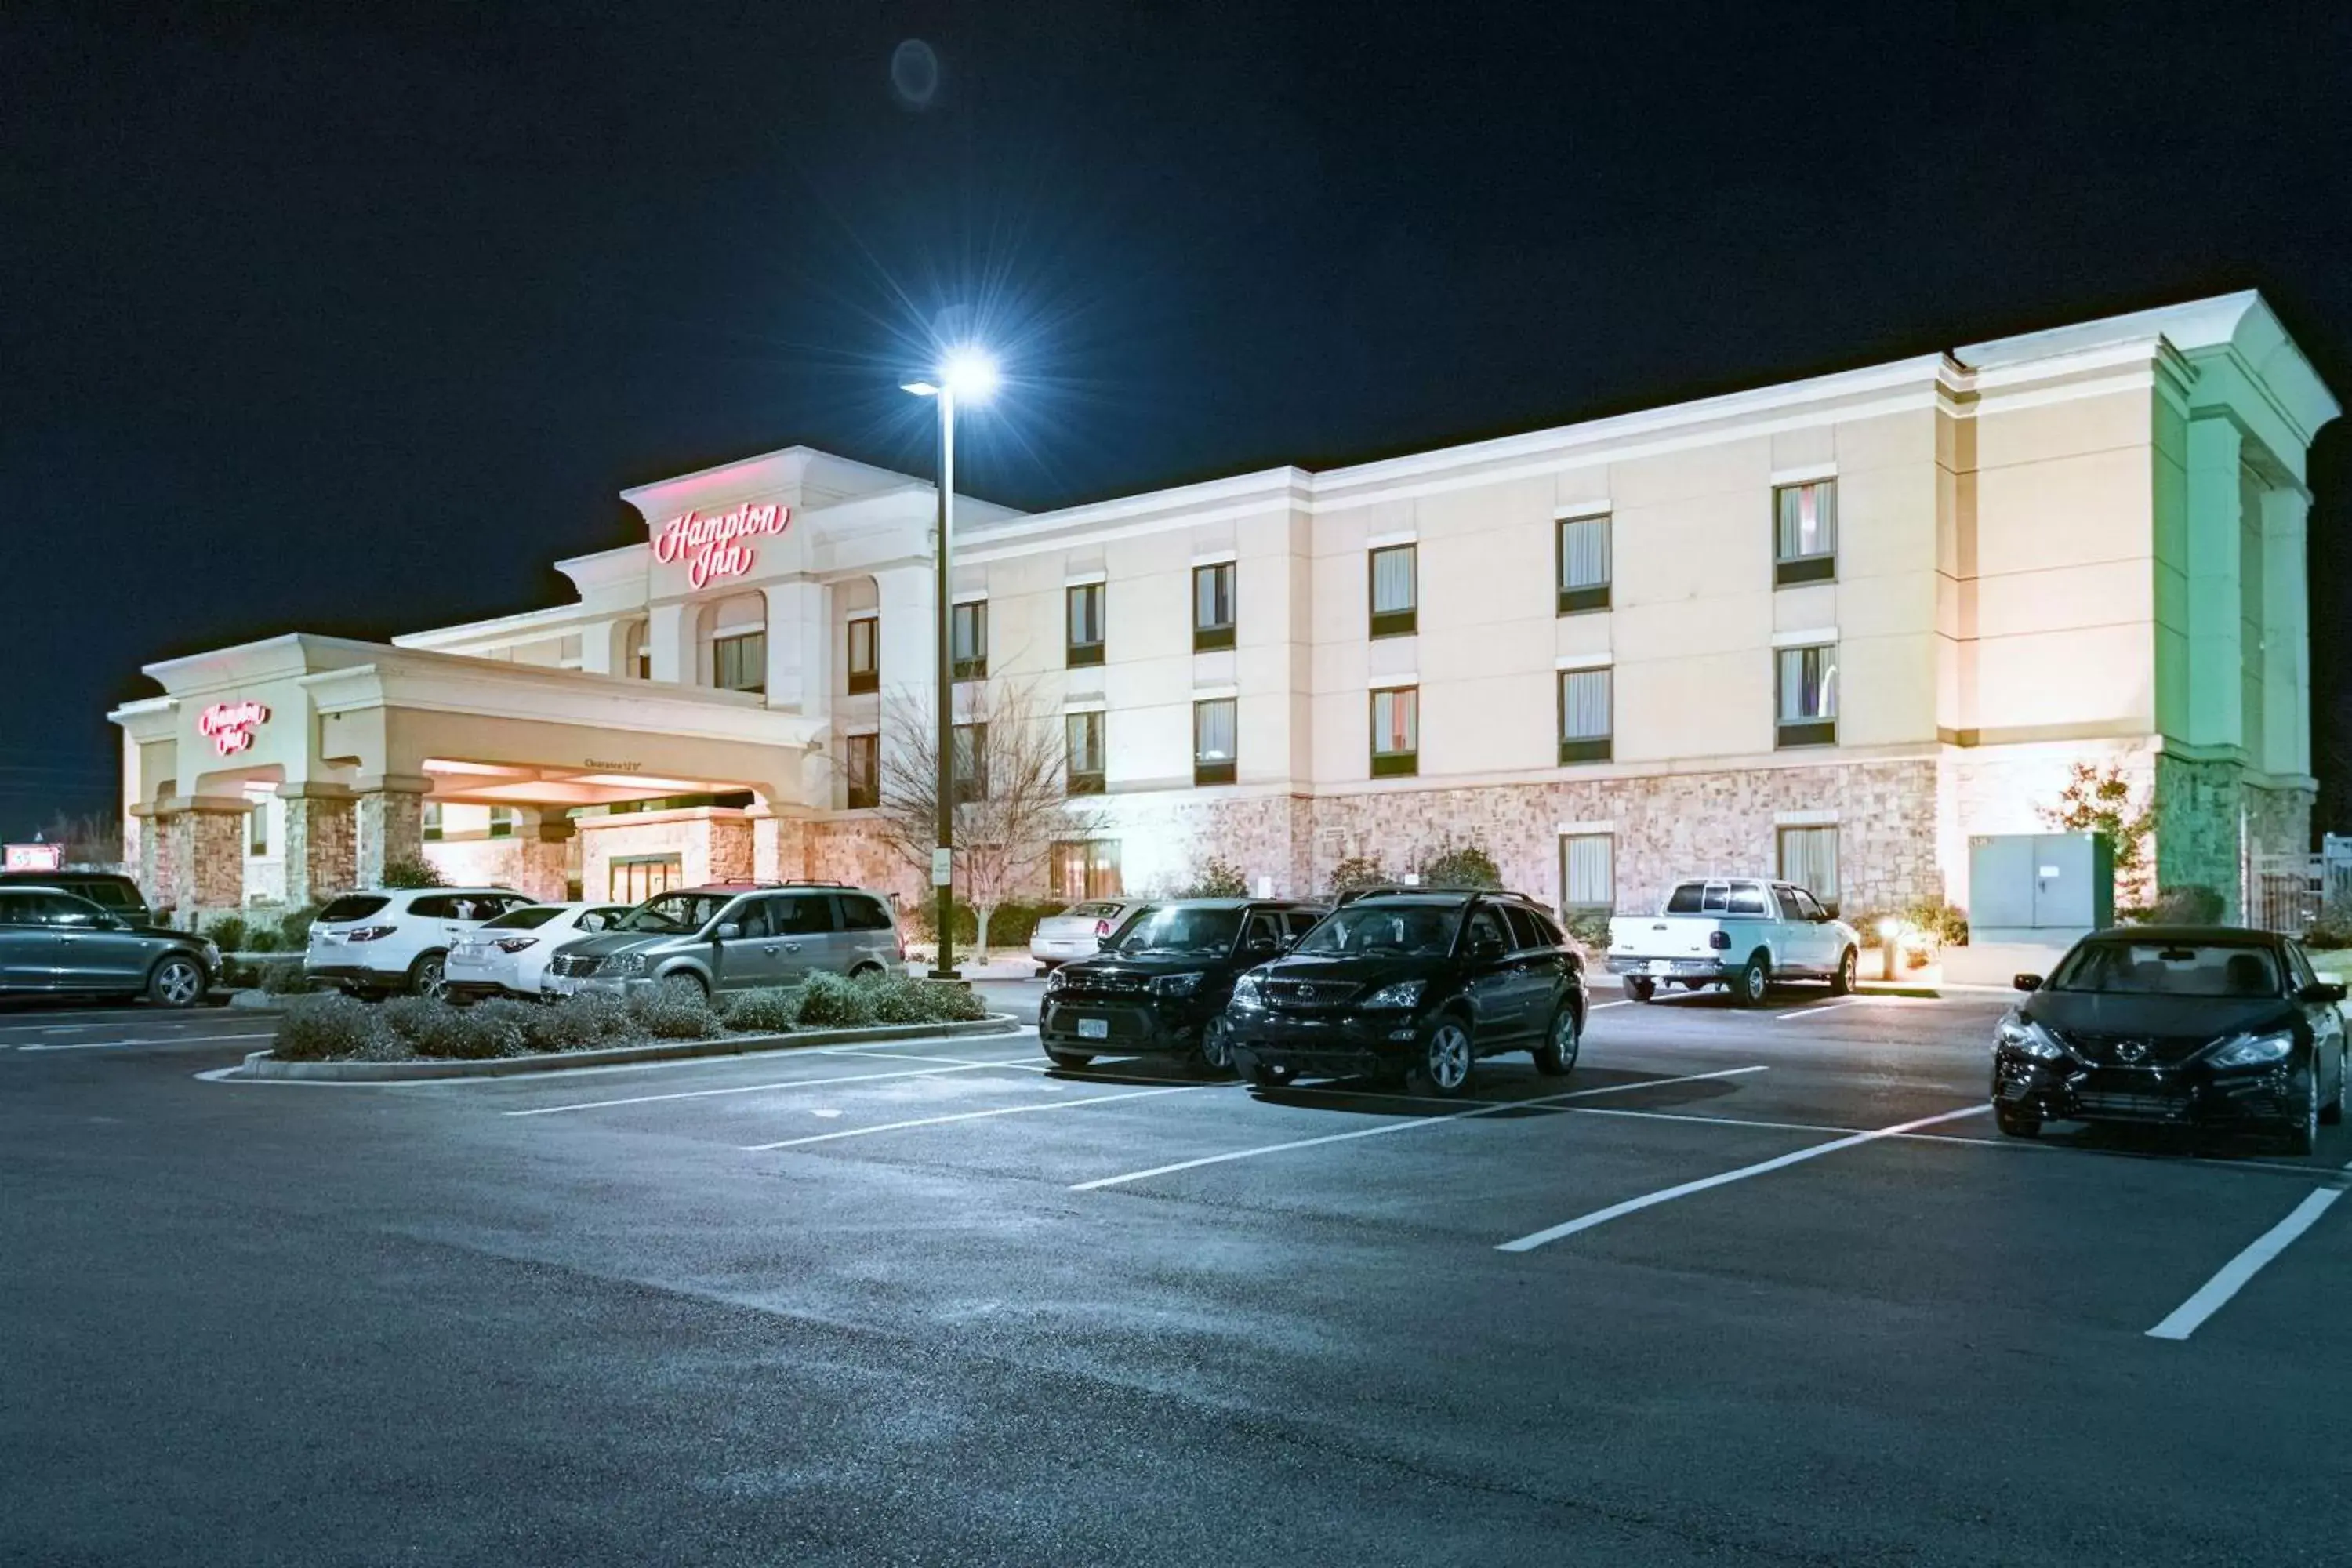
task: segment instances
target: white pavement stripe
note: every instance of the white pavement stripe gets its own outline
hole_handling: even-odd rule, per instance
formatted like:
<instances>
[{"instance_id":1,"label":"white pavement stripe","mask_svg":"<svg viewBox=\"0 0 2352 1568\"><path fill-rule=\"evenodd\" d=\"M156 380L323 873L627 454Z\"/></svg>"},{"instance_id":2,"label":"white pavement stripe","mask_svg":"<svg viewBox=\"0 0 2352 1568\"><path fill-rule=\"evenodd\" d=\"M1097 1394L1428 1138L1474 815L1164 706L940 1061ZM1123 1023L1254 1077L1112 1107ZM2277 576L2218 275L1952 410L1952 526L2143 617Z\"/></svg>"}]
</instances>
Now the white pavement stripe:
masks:
<instances>
[{"instance_id":1,"label":"white pavement stripe","mask_svg":"<svg viewBox=\"0 0 2352 1568\"><path fill-rule=\"evenodd\" d=\"M1979 1104L1882 1129L1854 1134L1719 1174L1686 1183L1607 1207L1559 1225L1498 1245L1497 1250L1525 1252L1627 1215L1700 1192L1775 1171L1861 1144L1899 1135L1920 1128L1990 1112L1990 1104Z\"/></svg>"},{"instance_id":2,"label":"white pavement stripe","mask_svg":"<svg viewBox=\"0 0 2352 1568\"><path fill-rule=\"evenodd\" d=\"M1587 1013L1631 1005L1631 999L1627 998L1591 1005Z\"/></svg>"},{"instance_id":3,"label":"white pavement stripe","mask_svg":"<svg viewBox=\"0 0 2352 1568\"><path fill-rule=\"evenodd\" d=\"M1002 1065L989 1062L966 1062L950 1066L918 1068L888 1072L865 1073L767 1082L570 1103L500 1112L506 1117L521 1118L665 1101L700 1099L764 1091L932 1076Z\"/></svg>"},{"instance_id":4,"label":"white pavement stripe","mask_svg":"<svg viewBox=\"0 0 2352 1568\"><path fill-rule=\"evenodd\" d=\"M1597 1095L1766 1071L1762 1065L1600 1087L1518 1101L1486 1103L1440 1116L1417 1118L1341 1132L1223 1152L1076 1184L1069 1190L1076 1192L1094 1191L1197 1168L1305 1148L1395 1132L1528 1107L1548 1107L1561 1101Z\"/></svg>"},{"instance_id":5,"label":"white pavement stripe","mask_svg":"<svg viewBox=\"0 0 2352 1568\"><path fill-rule=\"evenodd\" d=\"M205 1043L274 1038L275 1030L256 1033L203 1036L184 1035L121 1040L47 1043L21 1045L16 1047L20 1052L31 1053L69 1051L146 1046Z\"/></svg>"},{"instance_id":6,"label":"white pavement stripe","mask_svg":"<svg viewBox=\"0 0 2352 1568\"><path fill-rule=\"evenodd\" d=\"M2224 1266L2184 1303L2147 1332L2147 1337L2177 1341L2186 1340L2208 1319L2230 1300L2258 1273L2314 1224L2343 1194L2342 1189L2331 1187L2312 1191L2296 1208Z\"/></svg>"},{"instance_id":7,"label":"white pavement stripe","mask_svg":"<svg viewBox=\"0 0 2352 1568\"><path fill-rule=\"evenodd\" d=\"M1855 1005L1861 998L1851 998L1806 1007L1800 1010L1777 1016L1775 1021L1782 1021L1812 1016Z\"/></svg>"},{"instance_id":8,"label":"white pavement stripe","mask_svg":"<svg viewBox=\"0 0 2352 1568\"><path fill-rule=\"evenodd\" d=\"M742 1152L765 1152L900 1130L1011 1115L1054 1110L1162 1095L1239 1087L1233 1084L1199 1084L1047 1102L943 1115L857 1128L755 1145L740 1146Z\"/></svg>"}]
</instances>

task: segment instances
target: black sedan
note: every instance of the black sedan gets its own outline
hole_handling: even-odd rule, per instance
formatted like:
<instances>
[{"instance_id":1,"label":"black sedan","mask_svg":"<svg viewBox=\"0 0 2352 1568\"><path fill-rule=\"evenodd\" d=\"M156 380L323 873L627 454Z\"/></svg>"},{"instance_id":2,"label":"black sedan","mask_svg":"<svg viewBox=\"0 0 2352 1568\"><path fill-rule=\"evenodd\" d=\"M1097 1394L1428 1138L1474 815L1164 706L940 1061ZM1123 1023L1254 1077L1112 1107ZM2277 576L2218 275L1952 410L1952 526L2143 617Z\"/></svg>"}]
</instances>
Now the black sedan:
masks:
<instances>
[{"instance_id":1,"label":"black sedan","mask_svg":"<svg viewBox=\"0 0 2352 1568\"><path fill-rule=\"evenodd\" d=\"M1287 902L1226 899L1177 900L1147 906L1106 941L1097 958L1065 963L1049 973L1038 1026L1048 1058L1060 1068L1085 1068L1098 1055L1177 1055L1207 1071L1227 1072L1232 1066L1223 1013L1238 973L1278 955L1316 924L1322 909Z\"/></svg>"},{"instance_id":2,"label":"black sedan","mask_svg":"<svg viewBox=\"0 0 2352 1568\"><path fill-rule=\"evenodd\" d=\"M1991 1088L1992 1106L2002 1132L2033 1137L2045 1121L2068 1120L2260 1130L2279 1133L2293 1152L2310 1153L2320 1123L2340 1121L2347 1102L2347 1037L2339 1009L2346 986L2318 979L2299 942L2272 933L2226 927L2135 927L2099 931L2078 942L2047 978L2021 973L2015 984L2029 995L1997 1026Z\"/></svg>"}]
</instances>

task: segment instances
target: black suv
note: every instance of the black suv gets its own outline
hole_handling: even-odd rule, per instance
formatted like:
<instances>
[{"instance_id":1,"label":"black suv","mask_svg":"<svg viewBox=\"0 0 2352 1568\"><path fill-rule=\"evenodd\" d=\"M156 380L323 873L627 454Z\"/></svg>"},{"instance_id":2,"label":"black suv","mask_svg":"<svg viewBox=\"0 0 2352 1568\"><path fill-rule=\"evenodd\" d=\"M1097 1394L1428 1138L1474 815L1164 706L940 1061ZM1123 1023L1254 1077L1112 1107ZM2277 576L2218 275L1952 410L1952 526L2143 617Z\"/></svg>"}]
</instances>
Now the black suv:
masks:
<instances>
[{"instance_id":1,"label":"black suv","mask_svg":"<svg viewBox=\"0 0 2352 1568\"><path fill-rule=\"evenodd\" d=\"M1050 973L1040 1014L1040 1035L1047 1055L1057 1067L1084 1068L1097 1055L1171 1054L1184 1056L1204 1069L1222 1072L1232 1069L1223 1015L1237 974L1286 951L1322 918L1323 910L1286 900L1181 900L1144 907L1103 943L1099 957L1066 963Z\"/></svg>"},{"instance_id":2,"label":"black suv","mask_svg":"<svg viewBox=\"0 0 2352 1568\"><path fill-rule=\"evenodd\" d=\"M1477 1058L1529 1049L1541 1073L1565 1076L1576 1063L1587 1008L1581 962L1549 913L1529 898L1507 892L1384 890L1353 900L1321 921L1289 954L1250 972L1236 984L1226 1016L1234 1063L1259 1085L1282 1085L1300 1075L1408 1077L1422 1092L1449 1097L1464 1092Z\"/></svg>"},{"instance_id":3,"label":"black suv","mask_svg":"<svg viewBox=\"0 0 2352 1568\"><path fill-rule=\"evenodd\" d=\"M54 872L0 872L0 888L17 886L59 890L90 901L132 928L152 928L153 915L135 879L119 873L61 870Z\"/></svg>"}]
</instances>

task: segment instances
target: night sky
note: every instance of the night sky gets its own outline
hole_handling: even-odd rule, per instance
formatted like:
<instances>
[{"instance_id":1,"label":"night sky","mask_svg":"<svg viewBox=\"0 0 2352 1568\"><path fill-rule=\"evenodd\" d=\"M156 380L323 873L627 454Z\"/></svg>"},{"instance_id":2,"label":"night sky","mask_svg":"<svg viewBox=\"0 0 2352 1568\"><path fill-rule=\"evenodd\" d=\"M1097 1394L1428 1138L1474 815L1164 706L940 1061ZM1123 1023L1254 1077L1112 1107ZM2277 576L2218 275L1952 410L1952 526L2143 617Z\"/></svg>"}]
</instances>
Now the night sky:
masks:
<instances>
[{"instance_id":1,"label":"night sky","mask_svg":"<svg viewBox=\"0 0 2352 1568\"><path fill-rule=\"evenodd\" d=\"M1721 392L2248 286L2261 287L2341 399L2352 392L2352 5L1400 6L1373 4L751 4L52 7L15 0L0 15L0 510L13 635L0 697L0 830L17 837L54 812L107 808L117 786L111 703L152 692L142 662L296 628L373 637L562 601L551 560L643 537L620 488L795 442L928 473L929 410L897 390L939 332L1000 343L1011 384L965 430L966 489L1032 510L1277 464L1325 466ZM2350 437L2339 421L2315 451L2315 656L2325 819L2352 826Z\"/></svg>"}]
</instances>

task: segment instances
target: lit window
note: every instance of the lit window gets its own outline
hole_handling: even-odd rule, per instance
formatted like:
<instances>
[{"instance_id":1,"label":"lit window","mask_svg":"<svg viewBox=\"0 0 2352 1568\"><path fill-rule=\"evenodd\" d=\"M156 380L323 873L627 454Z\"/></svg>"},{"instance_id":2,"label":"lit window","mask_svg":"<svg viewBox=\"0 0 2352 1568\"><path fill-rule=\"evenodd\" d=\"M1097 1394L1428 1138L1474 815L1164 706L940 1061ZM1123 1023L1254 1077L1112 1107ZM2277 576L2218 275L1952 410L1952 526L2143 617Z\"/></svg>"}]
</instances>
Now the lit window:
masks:
<instances>
[{"instance_id":1,"label":"lit window","mask_svg":"<svg viewBox=\"0 0 2352 1568\"><path fill-rule=\"evenodd\" d=\"M1066 716L1066 793L1073 795L1102 793L1105 787L1104 716L1101 711L1074 712Z\"/></svg>"},{"instance_id":2,"label":"lit window","mask_svg":"<svg viewBox=\"0 0 2352 1568\"><path fill-rule=\"evenodd\" d=\"M682 882L681 857L674 855L619 857L608 862L608 900L616 903L639 903Z\"/></svg>"},{"instance_id":3,"label":"lit window","mask_svg":"<svg viewBox=\"0 0 2352 1568\"><path fill-rule=\"evenodd\" d=\"M1414 634L1417 626L1417 546L1408 544L1372 550L1370 553L1370 636L1373 637Z\"/></svg>"},{"instance_id":4,"label":"lit window","mask_svg":"<svg viewBox=\"0 0 2352 1568\"><path fill-rule=\"evenodd\" d=\"M713 640L713 685L718 689L754 694L764 694L767 661L765 631L718 637Z\"/></svg>"},{"instance_id":5,"label":"lit window","mask_svg":"<svg viewBox=\"0 0 2352 1568\"><path fill-rule=\"evenodd\" d=\"M1104 583L1072 585L1066 589L1066 667L1074 668L1101 665L1104 661Z\"/></svg>"},{"instance_id":6,"label":"lit window","mask_svg":"<svg viewBox=\"0 0 2352 1568\"><path fill-rule=\"evenodd\" d=\"M958 804L967 804L985 799L989 794L987 726L984 722L955 726L953 763L954 796Z\"/></svg>"},{"instance_id":7,"label":"lit window","mask_svg":"<svg viewBox=\"0 0 2352 1568\"><path fill-rule=\"evenodd\" d=\"M1560 615L1608 609L1611 605L1612 563L1611 520L1606 516L1561 520L1558 526L1558 580L1557 613Z\"/></svg>"},{"instance_id":8,"label":"lit window","mask_svg":"<svg viewBox=\"0 0 2352 1568\"><path fill-rule=\"evenodd\" d=\"M1559 762L1562 764L1611 761L1612 755L1613 682L1610 668L1559 672Z\"/></svg>"},{"instance_id":9,"label":"lit window","mask_svg":"<svg viewBox=\"0 0 2352 1568\"><path fill-rule=\"evenodd\" d=\"M1233 784L1237 776L1236 744L1236 700L1229 698L1194 702L1195 734L1195 784Z\"/></svg>"},{"instance_id":10,"label":"lit window","mask_svg":"<svg viewBox=\"0 0 2352 1568\"><path fill-rule=\"evenodd\" d=\"M518 821L518 813L516 807L505 805L493 805L489 808L488 836L493 838L513 837Z\"/></svg>"},{"instance_id":11,"label":"lit window","mask_svg":"<svg viewBox=\"0 0 2352 1568\"><path fill-rule=\"evenodd\" d=\"M1193 646L1196 652L1227 649L1235 647L1235 623L1234 602L1236 567L1234 563L1220 563L1193 568Z\"/></svg>"},{"instance_id":12,"label":"lit window","mask_svg":"<svg viewBox=\"0 0 2352 1568\"><path fill-rule=\"evenodd\" d=\"M424 840L436 841L443 838L443 816L441 804L436 802L427 802L423 805L421 835Z\"/></svg>"},{"instance_id":13,"label":"lit window","mask_svg":"<svg viewBox=\"0 0 2352 1568\"><path fill-rule=\"evenodd\" d=\"M981 600L953 605L951 611L951 633L950 643L954 679L982 679L987 675L987 603Z\"/></svg>"},{"instance_id":14,"label":"lit window","mask_svg":"<svg viewBox=\"0 0 2352 1568\"><path fill-rule=\"evenodd\" d=\"M1370 773L1373 777L1412 775L1417 773L1418 742L1418 688L1379 689L1370 693Z\"/></svg>"},{"instance_id":15,"label":"lit window","mask_svg":"<svg viewBox=\"0 0 2352 1568\"><path fill-rule=\"evenodd\" d=\"M878 768L878 736L872 733L848 735L845 739L845 768L846 782L846 808L851 809L871 809L879 805Z\"/></svg>"},{"instance_id":16,"label":"lit window","mask_svg":"<svg viewBox=\"0 0 2352 1568\"><path fill-rule=\"evenodd\" d=\"M621 672L641 679L651 679L651 658L646 622L633 619L624 628Z\"/></svg>"},{"instance_id":17,"label":"lit window","mask_svg":"<svg viewBox=\"0 0 2352 1568\"><path fill-rule=\"evenodd\" d=\"M1074 901L1123 897L1118 843L1115 838L1054 842L1049 854L1049 889L1054 897Z\"/></svg>"},{"instance_id":18,"label":"lit window","mask_svg":"<svg viewBox=\"0 0 2352 1568\"><path fill-rule=\"evenodd\" d=\"M846 690L852 696L878 690L878 617L868 616L850 619L846 624Z\"/></svg>"},{"instance_id":19,"label":"lit window","mask_svg":"<svg viewBox=\"0 0 2352 1568\"><path fill-rule=\"evenodd\" d=\"M1834 914L1839 906L1838 863L1838 828L1832 826L1789 826L1778 829L1778 868L1780 879L1806 890L1826 910Z\"/></svg>"},{"instance_id":20,"label":"lit window","mask_svg":"<svg viewBox=\"0 0 2352 1568\"><path fill-rule=\"evenodd\" d=\"M1775 586L1832 580L1835 577L1836 527L1836 487L1832 479L1775 489Z\"/></svg>"},{"instance_id":21,"label":"lit window","mask_svg":"<svg viewBox=\"0 0 2352 1568\"><path fill-rule=\"evenodd\" d=\"M1777 745L1786 747L1835 744L1836 737L1837 648L1834 644L1776 649L1776 687Z\"/></svg>"},{"instance_id":22,"label":"lit window","mask_svg":"<svg viewBox=\"0 0 2352 1568\"><path fill-rule=\"evenodd\" d=\"M264 799L256 798L249 801L247 847L248 855L256 858L266 857L268 853L268 802Z\"/></svg>"},{"instance_id":23,"label":"lit window","mask_svg":"<svg viewBox=\"0 0 2352 1568\"><path fill-rule=\"evenodd\" d=\"M1563 910L1571 912L1608 912L1614 909L1613 837L1608 834L1562 835L1560 844Z\"/></svg>"}]
</instances>

